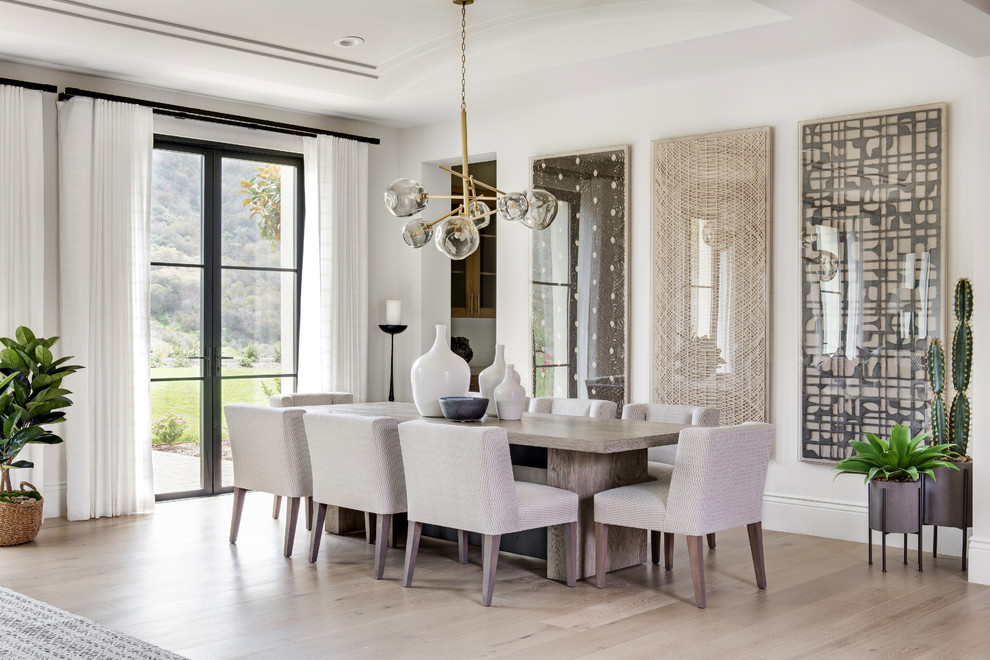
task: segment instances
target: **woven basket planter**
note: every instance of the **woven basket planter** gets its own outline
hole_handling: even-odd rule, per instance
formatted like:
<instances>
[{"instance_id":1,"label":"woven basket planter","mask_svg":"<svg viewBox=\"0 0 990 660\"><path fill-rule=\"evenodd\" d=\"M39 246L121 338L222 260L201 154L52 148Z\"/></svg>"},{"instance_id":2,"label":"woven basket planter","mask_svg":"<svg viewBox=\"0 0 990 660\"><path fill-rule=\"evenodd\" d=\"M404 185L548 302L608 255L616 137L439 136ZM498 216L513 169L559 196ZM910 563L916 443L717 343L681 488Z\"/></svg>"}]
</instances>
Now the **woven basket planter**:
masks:
<instances>
[{"instance_id":1,"label":"woven basket planter","mask_svg":"<svg viewBox=\"0 0 990 660\"><path fill-rule=\"evenodd\" d=\"M0 502L0 546L9 546L22 544L32 541L37 535L43 522L43 508L44 498L24 503L16 503ZM34 486L26 482L21 482L20 489L24 491L26 486L31 490L37 490Z\"/></svg>"}]
</instances>

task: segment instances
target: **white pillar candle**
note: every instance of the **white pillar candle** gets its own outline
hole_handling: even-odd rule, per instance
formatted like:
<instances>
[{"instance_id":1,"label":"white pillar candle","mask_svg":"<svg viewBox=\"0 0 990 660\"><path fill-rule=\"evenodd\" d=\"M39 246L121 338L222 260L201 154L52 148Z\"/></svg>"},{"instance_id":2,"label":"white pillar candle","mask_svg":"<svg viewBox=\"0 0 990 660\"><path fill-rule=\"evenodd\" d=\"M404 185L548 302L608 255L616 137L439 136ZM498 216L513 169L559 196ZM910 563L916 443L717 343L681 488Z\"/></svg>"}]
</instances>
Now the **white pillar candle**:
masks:
<instances>
[{"instance_id":1,"label":"white pillar candle","mask_svg":"<svg viewBox=\"0 0 990 660\"><path fill-rule=\"evenodd\" d=\"M386 325L401 325L401 300L386 300Z\"/></svg>"}]
</instances>

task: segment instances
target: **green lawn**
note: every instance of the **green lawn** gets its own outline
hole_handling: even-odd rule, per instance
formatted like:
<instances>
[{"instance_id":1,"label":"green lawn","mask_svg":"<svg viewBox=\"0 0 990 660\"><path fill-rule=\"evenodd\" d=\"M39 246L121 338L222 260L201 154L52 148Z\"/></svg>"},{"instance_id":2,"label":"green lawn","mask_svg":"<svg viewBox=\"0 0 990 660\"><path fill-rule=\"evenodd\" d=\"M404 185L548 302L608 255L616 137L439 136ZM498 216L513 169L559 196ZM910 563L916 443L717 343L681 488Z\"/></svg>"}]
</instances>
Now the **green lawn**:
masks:
<instances>
[{"instance_id":1,"label":"green lawn","mask_svg":"<svg viewBox=\"0 0 990 660\"><path fill-rule=\"evenodd\" d=\"M201 382L196 381L151 382L151 419L155 420L171 409L187 423L186 430L178 442L199 442L200 435L201 403ZM231 379L222 380L221 395L223 405L230 403L247 403L259 405L268 405L268 396L262 388L262 383L272 390L277 390L277 385L272 377L261 378ZM151 369L152 378L169 378L199 376L199 366L182 368L160 367ZM257 373L271 373L268 368L233 367L224 369L224 375L249 375ZM227 427L224 419L222 426L222 437L227 439ZM291 383L286 381L286 386L291 390Z\"/></svg>"}]
</instances>

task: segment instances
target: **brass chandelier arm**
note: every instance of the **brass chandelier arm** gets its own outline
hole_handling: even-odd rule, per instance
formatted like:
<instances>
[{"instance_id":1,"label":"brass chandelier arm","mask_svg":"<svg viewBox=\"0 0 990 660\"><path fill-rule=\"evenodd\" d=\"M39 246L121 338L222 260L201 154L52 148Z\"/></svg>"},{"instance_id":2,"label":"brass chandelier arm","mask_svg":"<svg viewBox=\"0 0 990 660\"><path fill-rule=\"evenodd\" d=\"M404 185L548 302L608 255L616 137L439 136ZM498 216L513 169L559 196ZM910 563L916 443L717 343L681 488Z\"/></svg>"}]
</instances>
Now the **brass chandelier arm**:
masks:
<instances>
[{"instance_id":1,"label":"brass chandelier arm","mask_svg":"<svg viewBox=\"0 0 990 660\"><path fill-rule=\"evenodd\" d=\"M439 165L438 167L442 170L459 177L465 181L469 180L482 187L495 192L498 194L503 195L507 194L507 193L485 183L477 180L472 176L466 176L461 173L446 167ZM483 199L480 196L479 199Z\"/></svg>"},{"instance_id":2,"label":"brass chandelier arm","mask_svg":"<svg viewBox=\"0 0 990 660\"><path fill-rule=\"evenodd\" d=\"M441 199L464 200L466 196L464 195L448 195L428 194L425 195L426 199ZM470 195L471 199L475 200L490 201L497 201L498 198L494 196L484 196Z\"/></svg>"},{"instance_id":3,"label":"brass chandelier arm","mask_svg":"<svg viewBox=\"0 0 990 660\"><path fill-rule=\"evenodd\" d=\"M424 224L423 231L431 228L449 217L459 213L465 208L462 204L455 209L441 217L433 221Z\"/></svg>"}]
</instances>

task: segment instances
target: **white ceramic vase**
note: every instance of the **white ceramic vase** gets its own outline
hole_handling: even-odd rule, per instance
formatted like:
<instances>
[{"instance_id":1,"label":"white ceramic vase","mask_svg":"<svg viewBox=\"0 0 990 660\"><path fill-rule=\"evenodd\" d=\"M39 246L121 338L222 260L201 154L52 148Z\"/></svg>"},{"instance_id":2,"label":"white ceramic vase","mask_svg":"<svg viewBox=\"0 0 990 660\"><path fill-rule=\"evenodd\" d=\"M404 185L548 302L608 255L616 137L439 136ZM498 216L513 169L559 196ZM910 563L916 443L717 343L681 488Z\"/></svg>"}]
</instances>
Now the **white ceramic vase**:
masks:
<instances>
[{"instance_id":1,"label":"white ceramic vase","mask_svg":"<svg viewBox=\"0 0 990 660\"><path fill-rule=\"evenodd\" d=\"M520 420L526 397L525 389L520 383L520 377L511 363L505 366L505 372L503 380L494 390L494 397L499 419L506 421Z\"/></svg>"},{"instance_id":2,"label":"white ceramic vase","mask_svg":"<svg viewBox=\"0 0 990 660\"><path fill-rule=\"evenodd\" d=\"M506 368L504 357L504 345L496 345L495 358L494 362L480 373L478 378L480 391L482 398L487 398L489 401L486 413L489 417L497 415L494 393L495 389L503 380Z\"/></svg>"},{"instance_id":3,"label":"white ceramic vase","mask_svg":"<svg viewBox=\"0 0 990 660\"><path fill-rule=\"evenodd\" d=\"M467 362L451 350L446 325L437 325L434 345L429 351L416 359L411 368L411 379L414 402L420 414L426 417L443 417L439 402L439 397L454 396L467 396L470 382L470 368Z\"/></svg>"}]
</instances>

